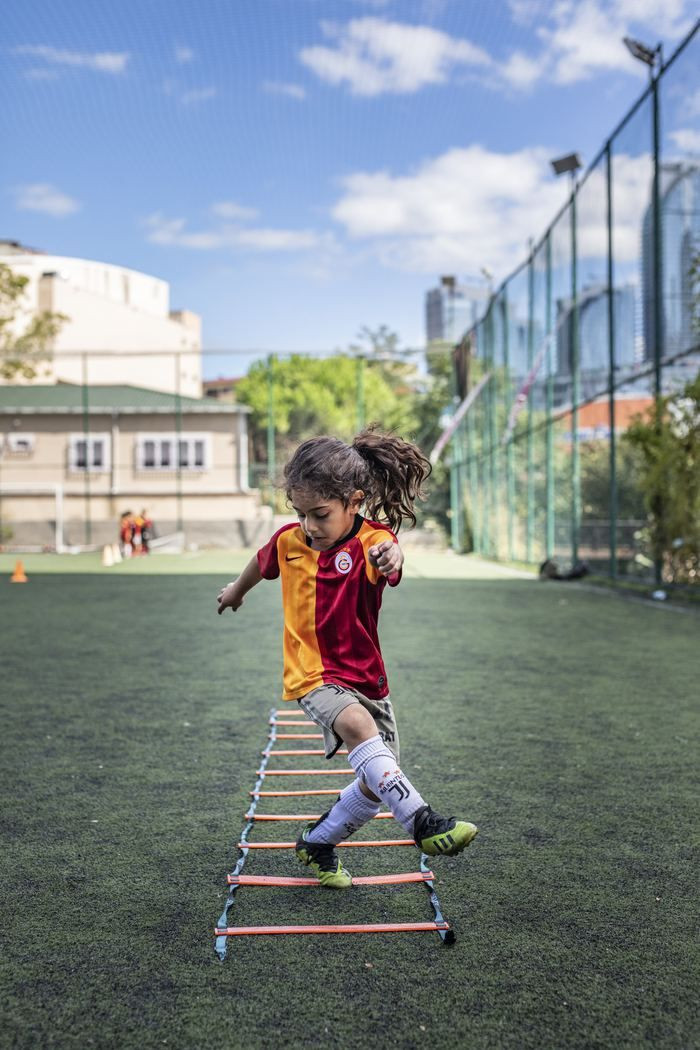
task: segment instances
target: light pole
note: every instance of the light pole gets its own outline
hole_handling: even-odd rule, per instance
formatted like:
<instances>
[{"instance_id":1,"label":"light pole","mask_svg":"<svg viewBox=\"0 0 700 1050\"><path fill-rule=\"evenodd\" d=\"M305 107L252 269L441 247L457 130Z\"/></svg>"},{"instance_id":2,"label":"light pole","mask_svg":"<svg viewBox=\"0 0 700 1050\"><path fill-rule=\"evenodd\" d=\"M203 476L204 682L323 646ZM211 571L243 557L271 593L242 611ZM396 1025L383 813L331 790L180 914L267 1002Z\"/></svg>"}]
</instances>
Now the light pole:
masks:
<instances>
[{"instance_id":1,"label":"light pole","mask_svg":"<svg viewBox=\"0 0 700 1050\"><path fill-rule=\"evenodd\" d=\"M648 66L652 107L653 181L652 192L653 264L653 277L654 293L653 300L654 342L653 347L655 407L657 427L659 423L660 401L662 391L662 379L661 364L664 354L663 276L662 215L660 165L661 141L659 103L659 79L663 66L662 44L660 43L653 49L632 38L626 37L622 40L632 56ZM658 550L654 555L654 566L655 584L658 589L662 582L662 559ZM663 513L663 506L657 506L656 511L660 517Z\"/></svg>"},{"instance_id":2,"label":"light pole","mask_svg":"<svg viewBox=\"0 0 700 1050\"><path fill-rule=\"evenodd\" d=\"M569 172L571 192L570 208L571 246L571 298L569 351L570 355L571 386L572 490L571 540L572 564L578 560L578 552L581 517L581 493L580 454L578 438L578 408L580 396L580 364L577 289L577 256L576 173L583 166L578 153L572 153L551 161L552 170L558 176Z\"/></svg>"}]
</instances>

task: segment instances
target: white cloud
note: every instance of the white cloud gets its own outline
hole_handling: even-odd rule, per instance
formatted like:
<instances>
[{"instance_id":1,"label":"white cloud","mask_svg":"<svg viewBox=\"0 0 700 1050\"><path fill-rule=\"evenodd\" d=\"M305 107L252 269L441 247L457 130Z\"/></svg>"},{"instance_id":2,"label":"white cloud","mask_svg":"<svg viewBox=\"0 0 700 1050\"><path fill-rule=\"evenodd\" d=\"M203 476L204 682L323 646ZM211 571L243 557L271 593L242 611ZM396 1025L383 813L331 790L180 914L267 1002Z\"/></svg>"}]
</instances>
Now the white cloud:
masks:
<instances>
[{"instance_id":1,"label":"white cloud","mask_svg":"<svg viewBox=\"0 0 700 1050\"><path fill-rule=\"evenodd\" d=\"M36 211L56 217L63 217L79 210L80 206L79 202L48 183L35 183L20 186L15 189L15 205L18 210Z\"/></svg>"},{"instance_id":2,"label":"white cloud","mask_svg":"<svg viewBox=\"0 0 700 1050\"><path fill-rule=\"evenodd\" d=\"M500 66L499 74L508 84L517 89L529 89L542 75L541 63L520 52L514 52L507 61Z\"/></svg>"},{"instance_id":3,"label":"white cloud","mask_svg":"<svg viewBox=\"0 0 700 1050\"><path fill-rule=\"evenodd\" d=\"M24 72L25 79L36 81L55 81L59 76L58 71L54 69L43 67L32 67Z\"/></svg>"},{"instance_id":4,"label":"white cloud","mask_svg":"<svg viewBox=\"0 0 700 1050\"><path fill-rule=\"evenodd\" d=\"M29 55L33 57L40 58L51 64L86 68L94 71L112 74L120 74L124 72L130 57L129 52L97 52L91 53L71 51L43 45L22 45L14 49L15 53Z\"/></svg>"},{"instance_id":5,"label":"white cloud","mask_svg":"<svg viewBox=\"0 0 700 1050\"><path fill-rule=\"evenodd\" d=\"M546 45L544 68L555 82L563 84L573 83L585 79L597 71L608 69L614 70L625 69L629 72L643 75L643 71L639 65L628 53L622 44L622 37L626 34L628 22L622 19L614 8L600 6L596 0L580 0L574 5L568 0L560 0L552 9L554 26L542 26L538 34Z\"/></svg>"},{"instance_id":6,"label":"white cloud","mask_svg":"<svg viewBox=\"0 0 700 1050\"><path fill-rule=\"evenodd\" d=\"M217 93L217 89L213 86L203 88L193 89L183 92L180 96L180 101L186 105L191 105L200 103L216 97Z\"/></svg>"},{"instance_id":7,"label":"white cloud","mask_svg":"<svg viewBox=\"0 0 700 1050\"><path fill-rule=\"evenodd\" d=\"M215 215L221 218L233 221L248 221L257 217L258 213L256 209L251 208L240 205L232 201L224 201L213 204L210 210Z\"/></svg>"},{"instance_id":8,"label":"white cloud","mask_svg":"<svg viewBox=\"0 0 700 1050\"><path fill-rule=\"evenodd\" d=\"M506 81L516 87L529 87L536 81L534 70L539 69L539 77L564 85L584 80L602 71L624 71L641 79L646 75L644 67L629 55L622 42L623 36L639 36L653 47L660 37L672 41L678 40L693 23L691 0L553 0L510 0L511 15L516 23L532 27L542 44L539 53L525 56L532 65L533 77L520 84L512 74L519 72L518 63L513 67L514 55L500 65L500 72Z\"/></svg>"},{"instance_id":9,"label":"white cloud","mask_svg":"<svg viewBox=\"0 0 700 1050\"><path fill-rule=\"evenodd\" d=\"M147 238L151 243L200 250L250 250L262 252L285 252L306 251L318 249L331 250L334 243L333 235L312 230L304 230L246 227L233 224L223 223L211 229L189 232L185 218L169 219L158 213L148 217L145 224L150 231Z\"/></svg>"},{"instance_id":10,"label":"white cloud","mask_svg":"<svg viewBox=\"0 0 700 1050\"><path fill-rule=\"evenodd\" d=\"M194 60L195 54L191 48L183 46L179 46L175 48L175 61L179 64L188 64Z\"/></svg>"},{"instance_id":11,"label":"white cloud","mask_svg":"<svg viewBox=\"0 0 700 1050\"><path fill-rule=\"evenodd\" d=\"M682 128L669 133L669 138L679 150L685 153L700 154L700 130L687 128Z\"/></svg>"},{"instance_id":12,"label":"white cloud","mask_svg":"<svg viewBox=\"0 0 700 1050\"><path fill-rule=\"evenodd\" d=\"M272 94L279 94L299 100L304 100L306 97L306 90L300 85L292 83L287 83L266 81L263 86L265 91Z\"/></svg>"},{"instance_id":13,"label":"white cloud","mask_svg":"<svg viewBox=\"0 0 700 1050\"><path fill-rule=\"evenodd\" d=\"M490 63L489 55L467 40L455 38L431 27L402 24L374 17L352 20L342 27L334 23L322 23L323 32L333 41L332 46L315 46L302 49L299 56L301 61L321 79L335 85L347 84L352 94L369 97L389 93L414 93L426 85L444 83L452 69L462 67L473 68L487 67Z\"/></svg>"},{"instance_id":14,"label":"white cloud","mask_svg":"<svg viewBox=\"0 0 700 1050\"><path fill-rule=\"evenodd\" d=\"M388 268L421 272L478 271L483 265L503 278L525 258L529 238L543 233L568 195L564 180L555 181L550 174L549 161L552 151L538 146L510 153L495 153L475 144L465 149L454 149L427 161L408 175L394 175L386 171L354 173L343 180L344 192L333 209L333 215L353 241L363 241ZM637 259L641 219L649 197L649 158L615 156L615 221L616 251L619 258ZM605 249L605 188L600 175L601 185L590 184L582 196L578 223L581 254L602 255Z\"/></svg>"}]
</instances>

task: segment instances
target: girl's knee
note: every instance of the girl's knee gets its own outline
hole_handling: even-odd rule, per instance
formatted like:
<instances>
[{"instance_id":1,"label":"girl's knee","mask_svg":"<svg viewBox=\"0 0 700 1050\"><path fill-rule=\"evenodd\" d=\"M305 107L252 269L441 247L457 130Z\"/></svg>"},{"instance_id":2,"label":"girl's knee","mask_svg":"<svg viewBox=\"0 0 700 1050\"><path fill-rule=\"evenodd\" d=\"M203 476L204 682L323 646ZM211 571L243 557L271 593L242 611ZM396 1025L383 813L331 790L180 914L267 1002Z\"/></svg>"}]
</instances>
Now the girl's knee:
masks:
<instances>
[{"instance_id":1,"label":"girl's knee","mask_svg":"<svg viewBox=\"0 0 700 1050\"><path fill-rule=\"evenodd\" d=\"M342 740L347 744L350 749L357 746L364 741L377 735L377 726L369 712L358 702L350 705L341 711L333 723L333 729Z\"/></svg>"}]
</instances>

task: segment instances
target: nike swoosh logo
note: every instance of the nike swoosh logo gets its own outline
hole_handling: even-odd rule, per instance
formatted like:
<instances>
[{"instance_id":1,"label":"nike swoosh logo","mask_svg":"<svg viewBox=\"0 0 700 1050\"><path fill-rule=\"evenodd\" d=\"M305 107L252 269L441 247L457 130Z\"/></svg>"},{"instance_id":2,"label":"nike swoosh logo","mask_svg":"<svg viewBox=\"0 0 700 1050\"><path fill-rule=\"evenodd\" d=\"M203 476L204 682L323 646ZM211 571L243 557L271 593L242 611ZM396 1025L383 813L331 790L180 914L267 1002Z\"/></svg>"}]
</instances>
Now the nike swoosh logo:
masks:
<instances>
[{"instance_id":1,"label":"nike swoosh logo","mask_svg":"<svg viewBox=\"0 0 700 1050\"><path fill-rule=\"evenodd\" d=\"M286 555L286 561L297 560L302 557L304 557L302 555L296 556L292 556Z\"/></svg>"}]
</instances>

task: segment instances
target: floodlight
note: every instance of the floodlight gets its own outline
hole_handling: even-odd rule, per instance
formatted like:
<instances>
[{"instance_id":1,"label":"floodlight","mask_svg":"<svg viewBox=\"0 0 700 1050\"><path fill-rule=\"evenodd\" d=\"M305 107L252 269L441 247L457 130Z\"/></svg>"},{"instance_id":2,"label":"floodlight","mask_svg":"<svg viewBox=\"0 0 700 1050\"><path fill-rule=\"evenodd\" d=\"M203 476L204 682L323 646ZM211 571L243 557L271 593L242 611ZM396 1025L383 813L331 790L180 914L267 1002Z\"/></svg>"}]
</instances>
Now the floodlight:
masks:
<instances>
[{"instance_id":1,"label":"floodlight","mask_svg":"<svg viewBox=\"0 0 700 1050\"><path fill-rule=\"evenodd\" d=\"M632 56L653 68L656 62L657 55L659 55L661 47L660 43L654 50L638 41L630 37L624 37L623 42Z\"/></svg>"},{"instance_id":2,"label":"floodlight","mask_svg":"<svg viewBox=\"0 0 700 1050\"><path fill-rule=\"evenodd\" d=\"M573 174L582 167L582 162L578 153L573 153L554 160L550 162L553 170L556 175L560 175L570 171Z\"/></svg>"}]
</instances>

